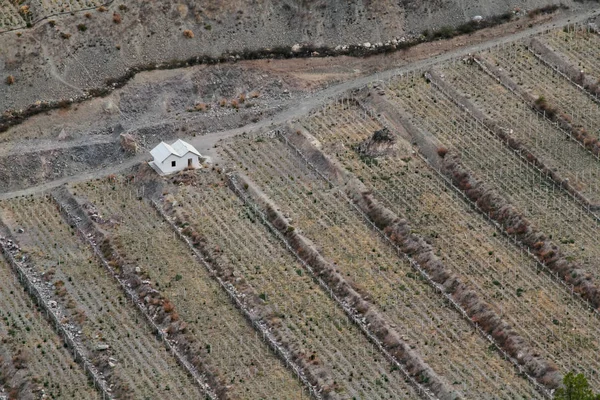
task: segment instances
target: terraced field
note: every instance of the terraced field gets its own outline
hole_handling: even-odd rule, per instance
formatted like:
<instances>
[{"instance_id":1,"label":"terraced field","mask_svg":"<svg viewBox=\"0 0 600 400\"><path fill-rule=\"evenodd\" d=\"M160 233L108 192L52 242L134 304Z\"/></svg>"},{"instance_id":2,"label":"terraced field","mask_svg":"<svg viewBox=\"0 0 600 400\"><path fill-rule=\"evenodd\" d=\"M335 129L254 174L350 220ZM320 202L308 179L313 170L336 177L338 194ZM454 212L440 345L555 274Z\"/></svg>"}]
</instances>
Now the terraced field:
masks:
<instances>
[{"instance_id":1,"label":"terraced field","mask_svg":"<svg viewBox=\"0 0 600 400\"><path fill-rule=\"evenodd\" d=\"M256 399L298 399L306 396L301 385L259 338L258 332L254 331L207 270L196 260L185 243L176 237L167 224L150 205L137 200L140 194L135 186L123 183L101 180L75 186L72 191L94 205L103 218L118 222L103 226L117 242L119 249L126 258L147 273L155 286L171 300L182 320L188 324L190 332L203 349L199 354L207 368L227 390L233 398Z\"/></svg>"},{"instance_id":2,"label":"terraced field","mask_svg":"<svg viewBox=\"0 0 600 400\"><path fill-rule=\"evenodd\" d=\"M16 279L15 274L4 260L0 259L0 323L0 356L3 360L0 364L0 373L6 380L5 387L15 388L18 395L24 398L31 395L38 396L43 393L52 398L77 399L99 399L100 395L88 381L81 366L77 364L68 350L63 347L63 342Z\"/></svg>"},{"instance_id":3,"label":"terraced field","mask_svg":"<svg viewBox=\"0 0 600 400\"><path fill-rule=\"evenodd\" d=\"M466 166L505 197L539 228L548 235L561 244L561 248L571 259L581 263L595 278L600 277L600 266L597 261L600 254L600 249L597 245L598 229L598 221L596 217L581 206L568 194L518 156L488 130L429 84L422 78L412 80L407 78L398 81L393 89L389 93L389 98L410 115L415 124L436 137L444 145L458 153Z\"/></svg>"},{"instance_id":4,"label":"terraced field","mask_svg":"<svg viewBox=\"0 0 600 400\"><path fill-rule=\"evenodd\" d=\"M514 373L510 364L501 359L490 344L482 338L436 293L419 276L402 257L398 256L393 248L387 245L368 226L339 193L316 175L283 142L259 137L235 141L223 145L224 155L240 170L252 177L283 212L291 216L295 226L316 243L321 253L338 267L340 272L371 298L385 316L392 321L403 338L421 354L426 362L467 398L487 398L497 396L501 398L535 398L539 396L528 382Z\"/></svg>"},{"instance_id":5,"label":"terraced field","mask_svg":"<svg viewBox=\"0 0 600 400\"><path fill-rule=\"evenodd\" d=\"M445 80L469 98L471 102L513 137L523 143L539 158L549 167L571 183L578 191L595 204L600 204L600 164L597 157L588 151L577 141L569 138L560 128L531 109L529 105L502 86L472 63L456 62L442 70Z\"/></svg>"},{"instance_id":6,"label":"terraced field","mask_svg":"<svg viewBox=\"0 0 600 400\"><path fill-rule=\"evenodd\" d=\"M205 236L216 262L233 269L236 275L246 280L273 310L267 317L273 328L288 346L301 354L310 364L308 368L324 374L332 390L341 398L411 398L417 395L405 384L403 376L379 354L344 313L313 280L308 273L227 187L214 176L204 176L200 187L187 187L174 198L190 217L191 225Z\"/></svg>"},{"instance_id":7,"label":"terraced field","mask_svg":"<svg viewBox=\"0 0 600 400\"><path fill-rule=\"evenodd\" d=\"M26 0L25 2L30 6L34 19L43 18L43 17L60 13L79 11L85 9L92 9L111 2L112 1L102 0Z\"/></svg>"},{"instance_id":8,"label":"terraced field","mask_svg":"<svg viewBox=\"0 0 600 400\"><path fill-rule=\"evenodd\" d=\"M360 109L338 105L329 113L315 116L304 123L305 127L318 138L326 152L334 156L371 188L388 207L408 219L415 231L432 243L445 263L466 280L505 318L525 337L565 371L580 370L593 377L595 386L599 384L595 372L598 367L598 360L588 356L588 351L600 345L597 339L600 327L596 318L562 286L540 271L536 261L504 238L500 232L470 208L463 198L449 189L445 183L421 158L413 156L410 145L402 140L397 143L395 155L374 160L362 159L355 149L382 127L377 121L365 116Z\"/></svg>"},{"instance_id":9,"label":"terraced field","mask_svg":"<svg viewBox=\"0 0 600 400\"><path fill-rule=\"evenodd\" d=\"M8 30L28 27L34 22L50 16L64 13L68 13L97 8L102 5L110 3L112 1L91 0L20 0L0 0L0 33Z\"/></svg>"},{"instance_id":10,"label":"terraced field","mask_svg":"<svg viewBox=\"0 0 600 400\"><path fill-rule=\"evenodd\" d=\"M586 73L600 79L600 37L597 33L591 32L585 28L572 26L561 30L554 30L542 38L554 49L567 56L573 63L581 68Z\"/></svg>"},{"instance_id":11,"label":"terraced field","mask_svg":"<svg viewBox=\"0 0 600 400\"><path fill-rule=\"evenodd\" d=\"M44 197L20 198L0 203L0 217L18 237L22 249L31 257L40 274L44 274L55 289L56 298L66 309L71 311L71 322L79 327L79 334L86 344L87 356L94 361L98 368L105 367L104 357L109 355L108 380L114 391L125 397L143 398L156 396L185 399L202 397L201 393L184 371L176 364L175 360L145 324L135 308L131 305L118 285L98 263L90 249L81 242L72 228L63 221L56 206L50 198ZM15 233L22 228L23 234Z\"/></svg>"},{"instance_id":12,"label":"terraced field","mask_svg":"<svg viewBox=\"0 0 600 400\"><path fill-rule=\"evenodd\" d=\"M513 43L496 51L492 51L482 54L486 59L506 71L513 80L536 98L542 98L573 122L577 126L581 126L588 132L600 138L600 104L594 101L585 93L573 85L559 74L546 66L539 60L522 43Z\"/></svg>"},{"instance_id":13,"label":"terraced field","mask_svg":"<svg viewBox=\"0 0 600 400\"><path fill-rule=\"evenodd\" d=\"M0 0L0 32L7 30L24 27L26 23L19 13L18 7L14 5L12 1L8 0Z\"/></svg>"},{"instance_id":14,"label":"terraced field","mask_svg":"<svg viewBox=\"0 0 600 400\"><path fill-rule=\"evenodd\" d=\"M0 398L23 399L302 399L550 400L567 372L584 373L593 391L600 391L600 141L600 103L591 94L596 89L580 75L581 88L566 77L575 74L566 64L578 66L590 77L600 77L600 36L588 29L567 27L430 67L352 89L302 117L286 109L272 120L287 121L269 132L232 134L218 142L195 136L191 141L211 146L218 164L159 177L145 162L123 173L53 189L50 196L40 193L0 201L0 341ZM43 16L99 7L100 0L0 1L0 31L20 27ZM555 72L544 57L557 61L540 42L561 53L565 75ZM349 85L319 93L317 102ZM34 303L31 285L44 301ZM13 267L27 276L22 282Z\"/></svg>"}]
</instances>

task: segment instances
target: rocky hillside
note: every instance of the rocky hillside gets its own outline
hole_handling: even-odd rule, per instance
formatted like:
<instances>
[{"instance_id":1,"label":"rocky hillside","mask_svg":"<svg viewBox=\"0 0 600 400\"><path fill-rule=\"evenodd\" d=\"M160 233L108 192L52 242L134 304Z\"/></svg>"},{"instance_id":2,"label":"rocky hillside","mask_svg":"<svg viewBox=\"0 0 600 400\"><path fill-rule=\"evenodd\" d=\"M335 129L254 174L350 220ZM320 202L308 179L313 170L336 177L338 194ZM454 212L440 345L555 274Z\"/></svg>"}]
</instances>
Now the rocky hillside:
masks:
<instances>
[{"instance_id":1,"label":"rocky hillside","mask_svg":"<svg viewBox=\"0 0 600 400\"><path fill-rule=\"evenodd\" d=\"M241 51L245 49L260 49L306 43L331 46L390 41L446 25L458 25L477 16L487 17L517 10L524 11L555 3L559 0L430 0L426 1L356 0L230 0L226 1L156 0L116 0L99 8L81 9L56 15L56 8L46 13L51 16L43 20L45 10L31 9L35 14L33 27L0 33L0 110L24 107L37 101L46 101L79 96L89 89L101 85L106 79L121 76L131 67L180 60L205 54L214 56L229 51ZM562 2L573 8L586 6L568 0ZM95 0L91 5L100 4Z\"/></svg>"}]
</instances>

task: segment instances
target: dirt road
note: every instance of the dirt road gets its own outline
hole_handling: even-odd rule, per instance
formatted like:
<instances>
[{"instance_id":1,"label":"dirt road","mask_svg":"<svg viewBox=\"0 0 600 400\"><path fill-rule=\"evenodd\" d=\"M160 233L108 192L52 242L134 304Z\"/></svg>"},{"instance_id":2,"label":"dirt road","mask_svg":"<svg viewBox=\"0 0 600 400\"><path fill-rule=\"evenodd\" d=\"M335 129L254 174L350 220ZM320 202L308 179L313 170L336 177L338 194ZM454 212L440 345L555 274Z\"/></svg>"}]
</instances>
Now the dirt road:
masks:
<instances>
[{"instance_id":1,"label":"dirt road","mask_svg":"<svg viewBox=\"0 0 600 400\"><path fill-rule=\"evenodd\" d=\"M523 39L571 23L583 22L592 17L600 16L600 9L578 14L567 14L550 22L471 46L462 47L396 68L331 86L299 101L281 112L258 122L234 129L210 133L199 137L188 137L182 138L193 144L201 153L211 157L214 162L219 162L218 156L215 150L215 145L218 141L236 136L246 132L267 131L287 122L298 119L325 104L330 100L354 89L359 89L373 83L386 80L400 74L427 69L436 64L455 59L491 48ZM119 164L94 171L67 177L25 189L0 194L0 199L3 199L42 192L67 183L84 181L122 172L141 162L147 161L151 156L147 153L142 153ZM193 120L189 129L193 132Z\"/></svg>"}]
</instances>

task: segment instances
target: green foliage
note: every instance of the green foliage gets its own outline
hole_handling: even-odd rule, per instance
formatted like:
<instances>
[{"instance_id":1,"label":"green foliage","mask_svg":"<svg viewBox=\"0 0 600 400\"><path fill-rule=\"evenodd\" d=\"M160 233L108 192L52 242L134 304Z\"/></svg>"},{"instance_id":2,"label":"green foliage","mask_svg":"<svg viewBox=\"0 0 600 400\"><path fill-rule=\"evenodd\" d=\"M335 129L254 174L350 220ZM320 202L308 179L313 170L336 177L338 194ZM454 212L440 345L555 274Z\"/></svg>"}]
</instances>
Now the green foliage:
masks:
<instances>
[{"instance_id":1,"label":"green foliage","mask_svg":"<svg viewBox=\"0 0 600 400\"><path fill-rule=\"evenodd\" d=\"M594 394L586 378L583 374L578 374L576 375L572 372L570 372L563 377L563 387L559 388L555 393L554 400L600 400L600 394Z\"/></svg>"}]
</instances>

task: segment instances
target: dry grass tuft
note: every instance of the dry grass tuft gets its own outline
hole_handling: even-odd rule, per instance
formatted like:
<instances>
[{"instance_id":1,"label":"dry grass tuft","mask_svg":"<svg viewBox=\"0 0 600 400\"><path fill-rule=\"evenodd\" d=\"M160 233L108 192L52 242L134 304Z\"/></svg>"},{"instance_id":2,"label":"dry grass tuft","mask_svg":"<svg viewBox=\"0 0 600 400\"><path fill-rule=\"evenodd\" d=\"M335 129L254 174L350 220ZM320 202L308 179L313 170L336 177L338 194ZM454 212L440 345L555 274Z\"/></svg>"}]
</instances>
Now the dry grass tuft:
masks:
<instances>
[{"instance_id":1,"label":"dry grass tuft","mask_svg":"<svg viewBox=\"0 0 600 400\"><path fill-rule=\"evenodd\" d=\"M194 34L191 30L187 29L188 30L184 30L183 33L184 37L189 38L189 39L194 38Z\"/></svg>"}]
</instances>

